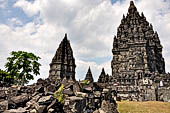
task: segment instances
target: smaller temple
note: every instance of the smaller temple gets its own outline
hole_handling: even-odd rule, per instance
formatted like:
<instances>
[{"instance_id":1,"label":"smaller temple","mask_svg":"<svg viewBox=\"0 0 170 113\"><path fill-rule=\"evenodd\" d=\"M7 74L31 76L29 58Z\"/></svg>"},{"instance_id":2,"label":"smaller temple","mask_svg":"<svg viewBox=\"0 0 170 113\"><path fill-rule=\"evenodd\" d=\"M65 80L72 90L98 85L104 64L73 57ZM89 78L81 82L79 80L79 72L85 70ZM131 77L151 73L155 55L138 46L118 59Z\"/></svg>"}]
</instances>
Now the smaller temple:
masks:
<instances>
[{"instance_id":1,"label":"smaller temple","mask_svg":"<svg viewBox=\"0 0 170 113\"><path fill-rule=\"evenodd\" d=\"M56 80L63 80L61 79L66 78L68 81L71 77L71 79L75 80L75 70L76 66L74 57L73 56L73 52L71 47L70 42L67 38L67 34L65 34L65 36L61 43L60 43L59 47L56 52L55 56L53 58L51 63L50 64L49 78Z\"/></svg>"},{"instance_id":2,"label":"smaller temple","mask_svg":"<svg viewBox=\"0 0 170 113\"><path fill-rule=\"evenodd\" d=\"M86 75L85 80L87 80L91 82L95 81L94 80L91 72L90 66Z\"/></svg>"},{"instance_id":3,"label":"smaller temple","mask_svg":"<svg viewBox=\"0 0 170 113\"><path fill-rule=\"evenodd\" d=\"M103 67L102 70L102 71L99 77L98 82L99 83L105 83L109 81L109 75L107 73L107 76Z\"/></svg>"}]
</instances>

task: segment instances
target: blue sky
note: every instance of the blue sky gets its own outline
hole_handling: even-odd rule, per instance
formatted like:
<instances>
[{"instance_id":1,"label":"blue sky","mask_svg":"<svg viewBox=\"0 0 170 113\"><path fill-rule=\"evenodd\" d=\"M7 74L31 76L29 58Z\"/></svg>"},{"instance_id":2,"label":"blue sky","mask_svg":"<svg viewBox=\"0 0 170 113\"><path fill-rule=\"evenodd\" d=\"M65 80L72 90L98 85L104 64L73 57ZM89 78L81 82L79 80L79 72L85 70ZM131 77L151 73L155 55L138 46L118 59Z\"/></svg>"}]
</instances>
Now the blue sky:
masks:
<instances>
[{"instance_id":1,"label":"blue sky","mask_svg":"<svg viewBox=\"0 0 170 113\"><path fill-rule=\"evenodd\" d=\"M0 15L1 13L0 23L4 24L8 24L8 19L12 18L16 18L22 21L23 25L24 24L28 23L34 20L38 15L35 15L30 17L24 13L24 12L21 8L17 7L14 7L14 4L18 1L16 0L3 0L5 3L6 1L5 6L4 8L0 8ZM111 0L112 4L113 4L118 0ZM33 0L25 0L30 2L32 3L35 1ZM123 0L119 0L121 1Z\"/></svg>"},{"instance_id":2,"label":"blue sky","mask_svg":"<svg viewBox=\"0 0 170 113\"><path fill-rule=\"evenodd\" d=\"M25 51L32 52L41 57L41 75L36 77L34 81L31 81L31 83L35 82L39 78L48 78L49 65L65 33L68 33L68 37L71 43L72 48L76 59L76 78L79 79L84 79L84 78L89 66L91 66L92 72L96 81L103 67L104 67L107 73L111 74L111 64L112 56L111 49L112 51L113 38L119 25L124 13L126 16L129 5L130 0L73 0L0 0L0 37L1 35L0 42L1 47L0 50L0 68L4 70L4 65L7 57L11 51L23 50ZM167 63L170 62L169 54L170 55L169 47L170 49L170 31L169 33L170 25L170 0L136 0L135 3L140 13L143 12L149 22L152 23L154 30L158 32L161 42L163 46L163 56L165 57L166 65L166 70L170 72L170 64Z\"/></svg>"},{"instance_id":3,"label":"blue sky","mask_svg":"<svg viewBox=\"0 0 170 113\"><path fill-rule=\"evenodd\" d=\"M8 19L13 18L17 18L23 22L23 24L25 24L29 22L33 21L34 17L28 17L21 8L17 7L14 7L14 3L15 4L17 0L7 0L3 2L7 2L7 4L5 4L5 7L0 9L0 13L2 14L0 19L0 23L4 24L8 24Z\"/></svg>"}]
</instances>

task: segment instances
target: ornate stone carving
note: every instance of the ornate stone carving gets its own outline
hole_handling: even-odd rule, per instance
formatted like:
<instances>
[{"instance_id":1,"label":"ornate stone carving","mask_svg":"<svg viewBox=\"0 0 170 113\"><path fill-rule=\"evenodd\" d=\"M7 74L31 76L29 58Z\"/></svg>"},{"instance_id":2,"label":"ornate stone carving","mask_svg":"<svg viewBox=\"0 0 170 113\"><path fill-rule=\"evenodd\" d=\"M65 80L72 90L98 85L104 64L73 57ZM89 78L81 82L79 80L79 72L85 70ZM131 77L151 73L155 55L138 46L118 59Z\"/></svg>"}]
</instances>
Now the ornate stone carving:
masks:
<instances>
[{"instance_id":1,"label":"ornate stone carving","mask_svg":"<svg viewBox=\"0 0 170 113\"><path fill-rule=\"evenodd\" d=\"M112 71L112 75L114 78L118 78L115 76L119 75L118 76L122 73L126 73L127 75L131 72L133 72L137 73L137 71L148 72L156 72L160 74L164 74L165 72L165 66L164 59L162 56L162 46L159 39L158 34L154 32L152 25L148 23L143 13L140 15L135 6L133 2L134 1L131 1L127 16L123 16L123 18L119 27L118 28L117 36L114 37L113 47L112 51L113 55L112 64L111 62ZM122 25L126 29L128 30L122 30Z\"/></svg>"}]
</instances>

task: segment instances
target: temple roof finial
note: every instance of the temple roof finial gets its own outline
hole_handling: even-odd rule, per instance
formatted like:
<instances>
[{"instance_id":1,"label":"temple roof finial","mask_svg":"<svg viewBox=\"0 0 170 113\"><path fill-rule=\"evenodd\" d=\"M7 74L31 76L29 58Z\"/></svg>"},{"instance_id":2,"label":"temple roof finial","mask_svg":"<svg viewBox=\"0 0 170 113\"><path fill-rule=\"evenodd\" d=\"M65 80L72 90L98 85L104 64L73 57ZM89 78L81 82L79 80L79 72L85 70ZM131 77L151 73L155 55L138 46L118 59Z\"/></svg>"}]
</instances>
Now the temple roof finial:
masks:
<instances>
[{"instance_id":1,"label":"temple roof finial","mask_svg":"<svg viewBox=\"0 0 170 113\"><path fill-rule=\"evenodd\" d=\"M64 39L68 40L67 39L67 33L65 33Z\"/></svg>"},{"instance_id":2,"label":"temple roof finial","mask_svg":"<svg viewBox=\"0 0 170 113\"><path fill-rule=\"evenodd\" d=\"M102 68L102 72L105 72L104 68Z\"/></svg>"},{"instance_id":3,"label":"temple roof finial","mask_svg":"<svg viewBox=\"0 0 170 113\"><path fill-rule=\"evenodd\" d=\"M132 1L130 1L130 5L134 5L134 2Z\"/></svg>"},{"instance_id":4,"label":"temple roof finial","mask_svg":"<svg viewBox=\"0 0 170 113\"><path fill-rule=\"evenodd\" d=\"M135 6L133 1L130 1L130 6L128 10L129 14L133 14L136 10L137 12L137 8Z\"/></svg>"},{"instance_id":5,"label":"temple roof finial","mask_svg":"<svg viewBox=\"0 0 170 113\"><path fill-rule=\"evenodd\" d=\"M63 40L67 40L67 33L65 33L64 38Z\"/></svg>"},{"instance_id":6,"label":"temple roof finial","mask_svg":"<svg viewBox=\"0 0 170 113\"><path fill-rule=\"evenodd\" d=\"M89 71L91 74L91 70L89 65L88 73Z\"/></svg>"}]
</instances>

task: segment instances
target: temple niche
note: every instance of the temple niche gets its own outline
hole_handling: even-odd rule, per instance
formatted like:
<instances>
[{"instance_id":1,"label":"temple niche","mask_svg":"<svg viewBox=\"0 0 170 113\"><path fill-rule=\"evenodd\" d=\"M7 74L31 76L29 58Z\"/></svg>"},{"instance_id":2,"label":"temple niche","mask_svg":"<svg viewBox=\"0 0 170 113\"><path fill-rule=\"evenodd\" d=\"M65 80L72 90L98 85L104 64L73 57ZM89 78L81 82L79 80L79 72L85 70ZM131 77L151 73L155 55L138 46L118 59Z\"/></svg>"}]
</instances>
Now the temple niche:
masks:
<instances>
[{"instance_id":1,"label":"temple niche","mask_svg":"<svg viewBox=\"0 0 170 113\"><path fill-rule=\"evenodd\" d=\"M139 13L133 2L131 0L127 15L125 17L123 14L123 20L122 18L121 23L117 29L117 34L114 38L112 53L113 53L113 58L111 64L112 72L112 76L115 78L120 78L121 74L123 73L127 75L136 76L145 73L152 73L165 74L165 64L164 59L162 56L162 46L160 42L158 34L154 31L152 26L146 19L146 18L143 13L139 14Z\"/></svg>"},{"instance_id":2,"label":"temple niche","mask_svg":"<svg viewBox=\"0 0 170 113\"><path fill-rule=\"evenodd\" d=\"M67 38L67 34L65 34L64 38L60 44L59 47L56 52L55 56L53 58L51 63L50 64L49 78L56 80L63 80L61 79L66 78L68 81L71 77L71 79L75 80L75 70L76 66L74 57L73 56L73 52L71 47L70 42Z\"/></svg>"}]
</instances>

